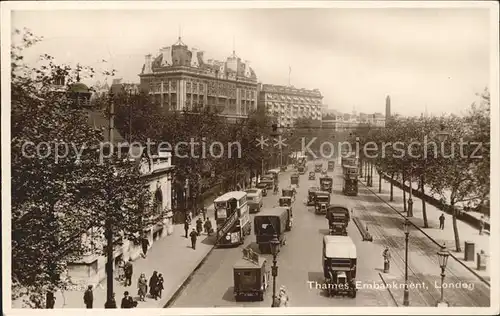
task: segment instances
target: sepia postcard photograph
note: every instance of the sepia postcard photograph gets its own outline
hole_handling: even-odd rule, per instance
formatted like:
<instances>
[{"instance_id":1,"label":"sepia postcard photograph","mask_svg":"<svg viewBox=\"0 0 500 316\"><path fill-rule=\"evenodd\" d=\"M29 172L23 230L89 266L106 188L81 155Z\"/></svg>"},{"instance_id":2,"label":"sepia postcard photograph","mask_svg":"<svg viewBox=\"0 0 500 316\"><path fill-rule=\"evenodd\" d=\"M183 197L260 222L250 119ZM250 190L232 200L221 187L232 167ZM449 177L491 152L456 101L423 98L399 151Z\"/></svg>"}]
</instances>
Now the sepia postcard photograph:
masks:
<instances>
[{"instance_id":1,"label":"sepia postcard photograph","mask_svg":"<svg viewBox=\"0 0 500 316\"><path fill-rule=\"evenodd\" d=\"M123 308L135 315L422 315L499 315L499 214L489 210L499 208L499 3L492 1L33 1L7 1L1 3L2 101L2 308L4 315L104 315Z\"/></svg>"}]
</instances>

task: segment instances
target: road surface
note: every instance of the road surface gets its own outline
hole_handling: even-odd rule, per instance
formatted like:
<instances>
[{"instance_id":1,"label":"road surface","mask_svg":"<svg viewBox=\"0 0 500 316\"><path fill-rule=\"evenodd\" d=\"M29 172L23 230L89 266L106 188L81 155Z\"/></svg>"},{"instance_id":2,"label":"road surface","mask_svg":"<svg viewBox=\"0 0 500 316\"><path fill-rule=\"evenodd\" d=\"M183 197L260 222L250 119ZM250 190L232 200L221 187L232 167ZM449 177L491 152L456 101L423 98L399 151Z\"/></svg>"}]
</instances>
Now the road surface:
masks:
<instances>
[{"instance_id":1,"label":"road surface","mask_svg":"<svg viewBox=\"0 0 500 316\"><path fill-rule=\"evenodd\" d=\"M357 246L358 258L357 280L370 285L374 284L371 289L362 289L358 291L356 298L342 297L329 298L325 296L322 290L315 288L315 282L323 283L322 262L322 240L324 235L328 233L327 221L323 215L315 215L312 207L306 207L307 189L315 183L319 185L319 173L314 181L308 179L308 174L300 176L300 187L293 205L294 225L292 230L287 233L287 244L283 246L278 256L278 263L277 290L282 285L286 286L290 301L290 305L296 307L358 306L395 306L394 302L386 288L380 288L383 284L372 258L380 256L380 250L374 250L371 242L363 242L355 225L351 222L348 229L349 234ZM263 302L235 302L233 294L233 264L242 257L242 249L250 244L256 250L254 231L252 226L252 235L247 237L245 244L237 248L221 249L215 249L203 265L195 274L190 282L176 300L170 307L267 307L271 306L272 288L271 283ZM280 174L280 189L290 184L291 170ZM264 207L272 207L277 204L278 196L271 193L264 200ZM350 198L337 193L332 195L332 203L347 203ZM264 254L263 256L268 259L268 263L272 264L272 255ZM312 162L309 162L309 170L312 170ZM323 165L326 169L326 160ZM342 183L337 183L338 188Z\"/></svg>"}]
</instances>

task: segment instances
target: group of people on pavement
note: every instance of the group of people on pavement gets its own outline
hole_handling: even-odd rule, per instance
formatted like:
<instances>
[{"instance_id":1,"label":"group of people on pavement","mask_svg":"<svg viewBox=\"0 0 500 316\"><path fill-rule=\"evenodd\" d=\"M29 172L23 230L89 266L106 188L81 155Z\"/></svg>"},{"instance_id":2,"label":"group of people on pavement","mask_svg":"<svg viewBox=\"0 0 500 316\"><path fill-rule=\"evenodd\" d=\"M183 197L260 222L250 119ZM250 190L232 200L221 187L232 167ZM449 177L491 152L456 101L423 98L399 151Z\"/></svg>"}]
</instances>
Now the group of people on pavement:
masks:
<instances>
[{"instance_id":1,"label":"group of people on pavement","mask_svg":"<svg viewBox=\"0 0 500 316\"><path fill-rule=\"evenodd\" d=\"M197 239L201 234L203 230L209 237L213 232L212 224L210 220L207 216L207 212L206 208L201 208L201 212L203 216L203 221L201 217L197 219L196 224L196 228L193 227L191 232L189 234L189 229L192 222L192 215L188 212L184 225L185 234L185 238L190 237L191 241L191 246L194 251L196 249L196 245Z\"/></svg>"},{"instance_id":2,"label":"group of people on pavement","mask_svg":"<svg viewBox=\"0 0 500 316\"><path fill-rule=\"evenodd\" d=\"M154 271L148 282L144 273L141 274L138 280L138 291L139 301L145 301L149 289L149 295L156 300L161 297L164 286L164 279L161 273ZM201 212L203 219L198 218L196 222L196 228L192 228L190 235L192 248L196 250L196 243L197 239L201 234L203 230L209 237L213 232L212 224L207 215L207 209L202 207ZM127 262L120 260L118 264L118 280L126 287L132 285L133 269L132 261L130 258ZM130 295L129 291L125 291L120 306L122 308L132 308L137 307L138 303ZM84 303L87 309L93 309L93 286L89 285L83 296ZM142 253L142 257L146 258L149 245L149 241L146 237L141 239ZM186 237L188 239L188 233L192 220L192 213L188 212L184 226ZM112 308L116 308L116 303L114 299L115 294L113 292L113 298L110 303ZM53 305L51 299L47 305Z\"/></svg>"},{"instance_id":3,"label":"group of people on pavement","mask_svg":"<svg viewBox=\"0 0 500 316\"><path fill-rule=\"evenodd\" d=\"M148 286L149 284L149 292L150 296L156 300L161 297L164 286L164 279L161 273L159 274L156 270L151 277L148 282L144 273L141 274L138 280L138 293L140 301L144 301L147 294ZM133 299L130 295L129 291L125 291L121 303L120 308L133 308L138 306L138 302ZM84 293L83 298L84 303L87 309L92 309L94 300L93 293L93 286L89 285L87 289ZM114 293L111 301L106 303L108 308L117 308L115 297L115 293ZM126 282L125 286L129 286L130 284Z\"/></svg>"},{"instance_id":4,"label":"group of people on pavement","mask_svg":"<svg viewBox=\"0 0 500 316\"><path fill-rule=\"evenodd\" d=\"M154 271L148 283L147 279L144 273L142 273L138 280L138 293L140 301L145 301L148 289L149 284L149 292L150 296L156 300L161 297L162 290L164 289L164 279L161 273L159 275L157 271Z\"/></svg>"},{"instance_id":5,"label":"group of people on pavement","mask_svg":"<svg viewBox=\"0 0 500 316\"><path fill-rule=\"evenodd\" d=\"M118 280L123 283L124 286L131 286L132 281L133 269L132 261L130 258L126 263L122 260L119 261L118 266Z\"/></svg>"}]
</instances>

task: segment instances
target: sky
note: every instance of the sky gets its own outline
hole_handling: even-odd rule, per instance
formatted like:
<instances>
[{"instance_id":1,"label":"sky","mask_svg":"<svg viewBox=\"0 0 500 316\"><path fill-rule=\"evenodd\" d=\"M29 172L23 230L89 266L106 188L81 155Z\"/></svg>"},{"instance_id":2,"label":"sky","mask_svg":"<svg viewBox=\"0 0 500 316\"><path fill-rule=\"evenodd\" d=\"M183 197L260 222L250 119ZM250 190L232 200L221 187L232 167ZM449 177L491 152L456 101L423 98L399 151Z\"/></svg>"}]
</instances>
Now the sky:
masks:
<instances>
[{"instance_id":1,"label":"sky","mask_svg":"<svg viewBox=\"0 0 500 316\"><path fill-rule=\"evenodd\" d=\"M56 62L87 65L99 68L113 68L118 71L116 77L128 82L138 82L145 55L150 53L156 56L160 48L174 44L181 33L183 43L190 47L197 47L205 52L205 60L211 58L222 60L231 55L234 48L238 57L249 61L261 83L287 85L291 66L290 82L294 87L320 90L328 107L343 112L385 112L385 97L391 96L392 111L404 115L420 115L427 107L428 114L463 113L476 98L475 94L489 86L490 70L490 16L487 9L458 8L452 9L379 8L373 9L321 8L317 9L291 9L133 10L78 10L12 11L12 28L29 28L37 35L45 37L43 41L25 52L26 62L33 62L44 52L55 57Z\"/></svg>"}]
</instances>

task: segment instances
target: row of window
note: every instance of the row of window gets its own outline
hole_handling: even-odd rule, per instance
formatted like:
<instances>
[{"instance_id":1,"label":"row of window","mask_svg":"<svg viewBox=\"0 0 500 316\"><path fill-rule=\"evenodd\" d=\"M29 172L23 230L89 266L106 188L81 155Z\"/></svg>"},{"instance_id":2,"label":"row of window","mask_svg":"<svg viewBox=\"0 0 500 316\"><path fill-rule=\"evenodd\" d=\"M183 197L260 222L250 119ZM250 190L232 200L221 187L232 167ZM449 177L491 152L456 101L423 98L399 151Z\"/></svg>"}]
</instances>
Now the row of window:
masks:
<instances>
[{"instance_id":1,"label":"row of window","mask_svg":"<svg viewBox=\"0 0 500 316\"><path fill-rule=\"evenodd\" d=\"M280 95L266 94L266 100L288 101L303 102L307 102L315 104L321 104L321 99L306 97L300 97L285 95Z\"/></svg>"},{"instance_id":2,"label":"row of window","mask_svg":"<svg viewBox=\"0 0 500 316\"><path fill-rule=\"evenodd\" d=\"M304 104L288 103L270 102L266 102L266 103L268 107L270 106L281 107L283 108L292 106L295 107L299 107L312 108L321 109L322 108L321 104Z\"/></svg>"}]
</instances>

